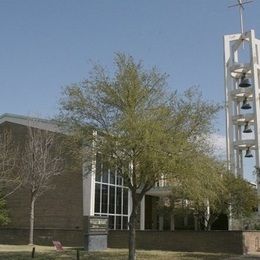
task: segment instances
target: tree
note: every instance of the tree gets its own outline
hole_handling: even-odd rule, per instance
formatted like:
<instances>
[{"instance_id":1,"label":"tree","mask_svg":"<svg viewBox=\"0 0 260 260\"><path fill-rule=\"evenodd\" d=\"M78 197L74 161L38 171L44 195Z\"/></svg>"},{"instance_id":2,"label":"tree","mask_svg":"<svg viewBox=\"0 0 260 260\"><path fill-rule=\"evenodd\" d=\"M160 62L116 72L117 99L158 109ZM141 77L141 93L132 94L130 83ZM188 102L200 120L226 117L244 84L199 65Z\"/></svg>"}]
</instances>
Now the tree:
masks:
<instances>
[{"instance_id":1,"label":"tree","mask_svg":"<svg viewBox=\"0 0 260 260\"><path fill-rule=\"evenodd\" d=\"M2 128L0 134L0 225L6 225L9 221L8 212L6 206L5 199L16 191L21 185L21 181L17 165L18 149L14 142L12 135L11 130L7 128Z\"/></svg>"},{"instance_id":2,"label":"tree","mask_svg":"<svg viewBox=\"0 0 260 260\"><path fill-rule=\"evenodd\" d=\"M0 188L1 196L3 199L9 196L18 189L21 185L21 181L18 168L17 165L18 165L17 161L18 161L19 148L17 144L15 144L12 134L11 130L7 128L3 128L5 129L1 129L0 136Z\"/></svg>"},{"instance_id":3,"label":"tree","mask_svg":"<svg viewBox=\"0 0 260 260\"><path fill-rule=\"evenodd\" d=\"M242 219L246 217L250 217L254 213L257 206L259 200L257 194L256 189L250 184L245 180L240 177L235 177L232 173L224 171L222 178L222 185L223 189L214 191L216 194L214 198L209 199L210 210L210 214L208 218L205 222L205 230L210 230L212 225L218 218L222 214L226 214L229 218L231 215L233 219ZM205 204L201 203L196 203L196 209L201 220L205 220L203 214L203 210L205 210Z\"/></svg>"},{"instance_id":4,"label":"tree","mask_svg":"<svg viewBox=\"0 0 260 260\"><path fill-rule=\"evenodd\" d=\"M201 223L205 230L209 230L212 224L216 219L213 218L213 214L210 214L209 210L209 206L213 206L211 208L221 201L220 195L225 191L225 185L222 177L224 168L222 163L217 160L212 153L211 148L206 141L203 145L203 150L194 150L192 156L185 157L182 162L181 169L177 171L182 173L178 180L174 180L171 184L172 188L172 193L169 199L170 202L167 206L172 215L181 214L194 214L195 222L195 229L200 228L197 224Z\"/></svg>"},{"instance_id":5,"label":"tree","mask_svg":"<svg viewBox=\"0 0 260 260\"><path fill-rule=\"evenodd\" d=\"M79 84L74 84L65 88L61 102L61 118L69 123L74 129L82 131L82 129L92 127L96 129L100 135L95 140L96 148L110 165L117 168L131 192L132 202L132 210L129 222L129 259L135 259L135 235L137 211L143 197L162 177L179 179L181 173L182 163L184 156L191 156L195 146L199 147L203 139L202 133L206 135L211 129L211 123L213 116L219 110L219 106L203 101L200 92L194 88L188 90L181 96L166 90L166 75L160 73L154 68L149 71L145 70L141 62L136 63L133 58L122 54L117 54L115 60L115 69L114 76L110 77L101 66L95 66L88 79Z\"/></svg>"},{"instance_id":6,"label":"tree","mask_svg":"<svg viewBox=\"0 0 260 260\"><path fill-rule=\"evenodd\" d=\"M52 188L51 183L53 177L57 175L61 174L62 167L63 163L60 154L61 154L60 147L56 141L55 143L55 138L56 134L52 132L36 128L28 127L28 135L26 139L25 144L24 150L21 156L21 172L23 184L26 188L29 188L30 194L30 225L29 240L29 244L33 244L34 222L34 216L35 204L38 198L44 194L48 190Z\"/></svg>"},{"instance_id":7,"label":"tree","mask_svg":"<svg viewBox=\"0 0 260 260\"><path fill-rule=\"evenodd\" d=\"M259 197L258 197L256 188L251 184L247 181L240 177L235 177L232 173L228 172L228 173L224 175L223 182L224 180L226 188L225 201L225 205L231 205L231 207L225 207L225 212L230 213L230 209L233 217L238 218L249 217L252 213L256 211L259 201Z\"/></svg>"},{"instance_id":8,"label":"tree","mask_svg":"<svg viewBox=\"0 0 260 260\"><path fill-rule=\"evenodd\" d=\"M190 177L175 188L173 198L183 198L188 200L191 202L183 207L187 210L191 210L197 217L204 230L211 230L211 226L218 218L222 214L239 219L250 216L257 207L258 199L257 193L255 188L245 180L240 177L236 177L225 168L224 163L211 157L200 154L200 158L196 158L196 164L194 164L196 168L200 169L197 173L193 166L190 167L190 171L197 181L196 187L187 184L191 183L195 184L195 180L192 180L192 175ZM208 214L205 213L209 210Z\"/></svg>"}]
</instances>

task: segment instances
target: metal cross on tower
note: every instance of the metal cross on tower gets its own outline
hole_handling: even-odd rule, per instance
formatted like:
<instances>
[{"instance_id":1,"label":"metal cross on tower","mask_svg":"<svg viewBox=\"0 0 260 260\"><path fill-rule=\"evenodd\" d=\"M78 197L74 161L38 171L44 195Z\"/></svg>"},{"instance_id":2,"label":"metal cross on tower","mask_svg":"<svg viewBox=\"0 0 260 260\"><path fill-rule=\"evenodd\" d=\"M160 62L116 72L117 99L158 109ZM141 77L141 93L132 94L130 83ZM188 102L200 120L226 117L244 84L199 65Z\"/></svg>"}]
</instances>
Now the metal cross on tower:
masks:
<instances>
[{"instance_id":1,"label":"metal cross on tower","mask_svg":"<svg viewBox=\"0 0 260 260\"><path fill-rule=\"evenodd\" d=\"M237 7L237 6L239 7L240 19L241 34L245 33L244 32L244 24L243 15L244 5L250 3L254 1L252 0L243 2L243 0L237 0L238 3L234 5L229 6L229 8L233 7Z\"/></svg>"}]
</instances>

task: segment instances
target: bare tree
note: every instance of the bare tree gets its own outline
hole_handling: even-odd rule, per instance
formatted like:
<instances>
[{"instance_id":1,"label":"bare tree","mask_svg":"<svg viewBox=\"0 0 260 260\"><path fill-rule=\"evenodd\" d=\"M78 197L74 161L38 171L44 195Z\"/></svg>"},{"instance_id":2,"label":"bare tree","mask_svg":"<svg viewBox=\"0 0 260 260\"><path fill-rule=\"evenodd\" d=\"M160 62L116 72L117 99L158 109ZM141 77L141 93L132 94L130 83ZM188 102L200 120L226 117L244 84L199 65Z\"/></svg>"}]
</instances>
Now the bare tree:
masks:
<instances>
[{"instance_id":1,"label":"bare tree","mask_svg":"<svg viewBox=\"0 0 260 260\"><path fill-rule=\"evenodd\" d=\"M34 218L35 204L38 198L42 195L48 190L52 188L51 182L53 177L60 174L62 170L63 166L61 155L60 147L56 140L56 134L52 132L36 128L28 127L28 137L25 143L24 152L21 159L21 169L22 173L23 185L29 188L31 197L30 204L30 225L29 240L29 244L33 244L34 238Z\"/></svg>"},{"instance_id":2,"label":"bare tree","mask_svg":"<svg viewBox=\"0 0 260 260\"><path fill-rule=\"evenodd\" d=\"M1 128L0 133L0 225L8 224L9 220L8 212L6 208L5 198L9 196L15 192L21 185L21 181L19 173L16 168L17 164L18 146L14 142L12 135L11 130L5 127L6 128Z\"/></svg>"},{"instance_id":3,"label":"bare tree","mask_svg":"<svg viewBox=\"0 0 260 260\"><path fill-rule=\"evenodd\" d=\"M2 198L5 198L9 196L15 192L21 185L21 180L17 165L18 152L19 152L18 146L14 141L11 130L6 128L6 129L1 130L0 135L0 189Z\"/></svg>"}]
</instances>

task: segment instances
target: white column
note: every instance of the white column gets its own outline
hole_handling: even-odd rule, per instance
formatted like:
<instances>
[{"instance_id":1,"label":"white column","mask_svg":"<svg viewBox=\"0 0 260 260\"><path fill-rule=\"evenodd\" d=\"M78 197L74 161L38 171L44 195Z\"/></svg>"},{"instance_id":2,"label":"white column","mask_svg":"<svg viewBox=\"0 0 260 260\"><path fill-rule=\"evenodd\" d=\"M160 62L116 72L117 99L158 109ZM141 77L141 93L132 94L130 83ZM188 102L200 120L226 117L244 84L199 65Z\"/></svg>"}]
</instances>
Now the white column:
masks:
<instances>
[{"instance_id":1,"label":"white column","mask_svg":"<svg viewBox=\"0 0 260 260\"><path fill-rule=\"evenodd\" d=\"M83 216L93 216L94 214L95 193L95 164L94 166L92 162L92 169L89 173L89 165L88 167L87 163L83 163Z\"/></svg>"},{"instance_id":2,"label":"white column","mask_svg":"<svg viewBox=\"0 0 260 260\"><path fill-rule=\"evenodd\" d=\"M130 189L128 189L128 222L129 222L132 211L132 195Z\"/></svg>"},{"instance_id":3,"label":"white column","mask_svg":"<svg viewBox=\"0 0 260 260\"><path fill-rule=\"evenodd\" d=\"M209 201L207 198L205 201L206 205L205 218L205 224L204 222L205 227L209 227L208 226L210 215L210 208Z\"/></svg>"},{"instance_id":4,"label":"white column","mask_svg":"<svg viewBox=\"0 0 260 260\"><path fill-rule=\"evenodd\" d=\"M140 206L140 230L144 230L145 228L145 195L141 201Z\"/></svg>"},{"instance_id":5,"label":"white column","mask_svg":"<svg viewBox=\"0 0 260 260\"><path fill-rule=\"evenodd\" d=\"M88 147L90 146L85 147L83 163L82 169L83 187L83 216L93 216L94 214L95 194L95 183L96 163L96 154L94 150L95 143L94 142L96 141L93 141L92 147ZM97 134L95 130L93 133L94 140L95 138Z\"/></svg>"},{"instance_id":6,"label":"white column","mask_svg":"<svg viewBox=\"0 0 260 260\"><path fill-rule=\"evenodd\" d=\"M255 33L252 29L250 32L250 42L251 54L252 78L254 89L254 106L255 120L254 124L255 138L255 166L258 167L260 166L260 150L259 152L260 146L260 102L259 97L260 91L259 86L260 88L260 79L259 75L260 71L260 63L259 65L260 60L259 56L260 42L255 37ZM256 177L256 181L258 196L260 193L260 184L259 186L260 177L258 173ZM260 214L260 202L258 205L258 214Z\"/></svg>"}]
</instances>

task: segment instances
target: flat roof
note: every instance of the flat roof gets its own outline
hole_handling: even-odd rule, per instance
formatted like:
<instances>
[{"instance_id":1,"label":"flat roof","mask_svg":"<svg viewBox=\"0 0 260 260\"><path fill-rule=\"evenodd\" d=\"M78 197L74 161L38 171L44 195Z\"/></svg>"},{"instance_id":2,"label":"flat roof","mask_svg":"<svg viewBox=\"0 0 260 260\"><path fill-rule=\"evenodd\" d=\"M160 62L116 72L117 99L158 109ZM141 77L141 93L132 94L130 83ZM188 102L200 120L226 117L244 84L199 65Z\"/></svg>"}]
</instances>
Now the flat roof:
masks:
<instances>
[{"instance_id":1,"label":"flat roof","mask_svg":"<svg viewBox=\"0 0 260 260\"><path fill-rule=\"evenodd\" d=\"M3 113L5 114L0 115L0 125L6 122L22 125L29 127L39 128L40 129L55 132L65 132L63 131L62 130L60 126L59 128L58 122L52 119L53 120L44 119L36 117L26 116L8 113Z\"/></svg>"}]
</instances>

